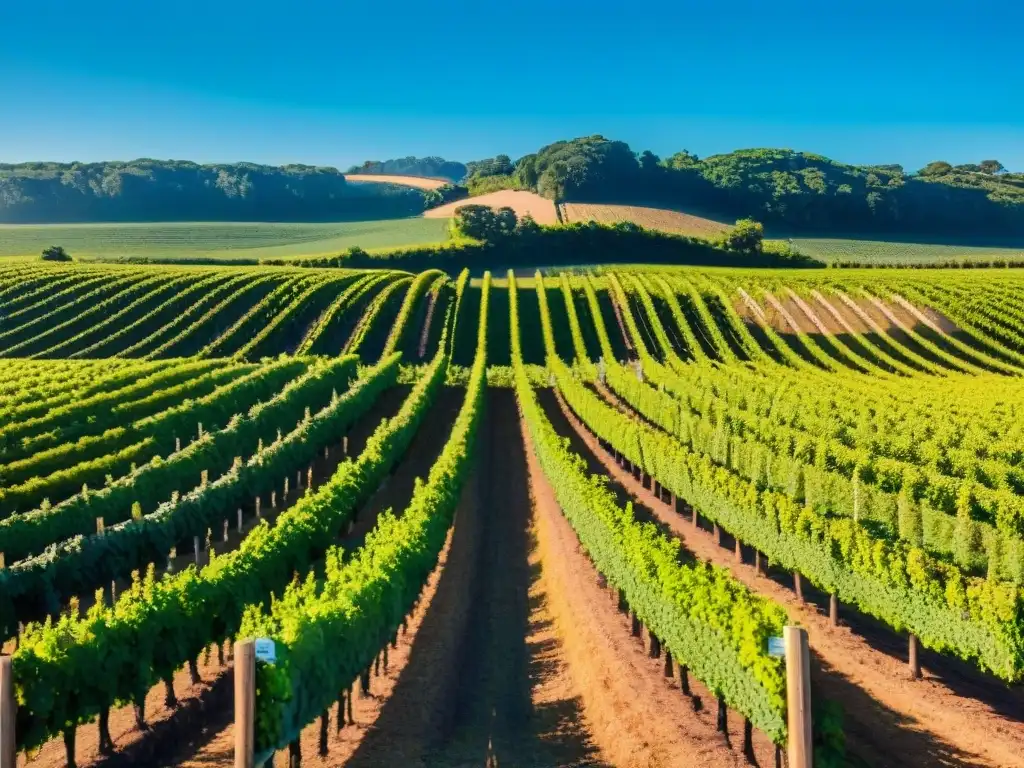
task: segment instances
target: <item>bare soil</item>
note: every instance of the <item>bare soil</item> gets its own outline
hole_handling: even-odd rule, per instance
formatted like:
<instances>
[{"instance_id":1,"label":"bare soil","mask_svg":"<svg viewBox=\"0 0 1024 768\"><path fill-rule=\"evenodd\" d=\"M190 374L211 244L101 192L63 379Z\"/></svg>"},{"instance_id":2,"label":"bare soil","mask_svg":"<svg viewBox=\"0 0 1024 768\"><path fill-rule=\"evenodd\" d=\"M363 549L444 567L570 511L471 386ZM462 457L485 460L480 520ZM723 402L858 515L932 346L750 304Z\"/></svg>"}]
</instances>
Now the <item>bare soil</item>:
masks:
<instances>
[{"instance_id":1,"label":"bare soil","mask_svg":"<svg viewBox=\"0 0 1024 768\"><path fill-rule=\"evenodd\" d=\"M650 636L632 637L629 618L618 610L617 594L603 586L595 569L581 547L575 532L562 514L552 491L532 452L528 450L531 484L536 504L536 526L545 574L552 584L550 604L559 635L563 637L571 671L582 693L583 710L603 755L615 766L680 766L738 766L747 764L742 754L742 720L734 714L729 719L729 738L715 729L715 698L697 679L690 677L691 696L683 694L675 663L667 676L664 658L652 658L648 650ZM755 751L760 765L774 765L774 748L762 734L755 734ZM542 392L542 403L557 429L571 433L549 392ZM612 490L623 490L612 481Z\"/></svg>"},{"instance_id":2,"label":"bare soil","mask_svg":"<svg viewBox=\"0 0 1024 768\"><path fill-rule=\"evenodd\" d=\"M459 208L469 204L484 205L494 208L511 207L519 218L529 214L539 224L557 224L558 220L553 202L532 192L519 190L503 190L496 192L480 195L446 204L426 211L423 216L430 218L451 218Z\"/></svg>"},{"instance_id":3,"label":"bare soil","mask_svg":"<svg viewBox=\"0 0 1024 768\"><path fill-rule=\"evenodd\" d=\"M815 602L800 602L791 588L792 576L783 572L770 579L755 573L752 551L742 546L743 563L736 562L734 539L725 533L719 545L705 524L695 529L690 518L660 498L624 469L570 413L566 418L593 458L599 459L602 471L621 484L698 558L729 568L733 575L752 589L780 603L809 633L815 691L843 705L848 753L870 766L1024 766L1024 690L1011 690L936 654L924 653L923 680L912 681L899 647L883 652L875 647L883 642L873 635L884 631L861 618L841 606L840 627L830 626L826 597L804 587L805 596ZM856 622L856 635L849 625Z\"/></svg>"},{"instance_id":4,"label":"bare soil","mask_svg":"<svg viewBox=\"0 0 1024 768\"><path fill-rule=\"evenodd\" d=\"M345 174L346 181L353 182L387 183L429 190L436 189L452 183L448 180L414 176L379 174Z\"/></svg>"},{"instance_id":5,"label":"bare soil","mask_svg":"<svg viewBox=\"0 0 1024 768\"><path fill-rule=\"evenodd\" d=\"M592 221L607 224L629 221L650 229L691 236L711 239L720 236L730 229L729 225L710 219L674 210L654 207L630 205L577 203L562 203L563 216L567 222L581 222Z\"/></svg>"}]
</instances>

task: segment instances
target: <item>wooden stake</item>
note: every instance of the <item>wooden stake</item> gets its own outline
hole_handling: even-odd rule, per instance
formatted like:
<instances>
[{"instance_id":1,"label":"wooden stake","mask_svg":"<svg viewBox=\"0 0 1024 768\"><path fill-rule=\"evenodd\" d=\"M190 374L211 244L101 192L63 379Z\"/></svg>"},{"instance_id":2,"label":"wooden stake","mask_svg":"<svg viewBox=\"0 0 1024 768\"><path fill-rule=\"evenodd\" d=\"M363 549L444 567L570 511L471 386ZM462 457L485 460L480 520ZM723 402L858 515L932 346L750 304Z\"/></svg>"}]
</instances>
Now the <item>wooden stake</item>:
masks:
<instances>
[{"instance_id":1,"label":"wooden stake","mask_svg":"<svg viewBox=\"0 0 1024 768\"><path fill-rule=\"evenodd\" d=\"M257 519L261 519L261 497L257 496L255 499L255 515Z\"/></svg>"},{"instance_id":2,"label":"wooden stake","mask_svg":"<svg viewBox=\"0 0 1024 768\"><path fill-rule=\"evenodd\" d=\"M832 627L838 627L838 601L835 594L830 594L830 623Z\"/></svg>"},{"instance_id":3,"label":"wooden stake","mask_svg":"<svg viewBox=\"0 0 1024 768\"><path fill-rule=\"evenodd\" d=\"M740 540L737 538L735 538L735 559L737 563L742 564L743 562L742 546Z\"/></svg>"},{"instance_id":4,"label":"wooden stake","mask_svg":"<svg viewBox=\"0 0 1024 768\"><path fill-rule=\"evenodd\" d=\"M200 565L200 556L201 552L200 545L200 540L197 534L194 538L194 550L195 562L197 569Z\"/></svg>"},{"instance_id":5,"label":"wooden stake","mask_svg":"<svg viewBox=\"0 0 1024 768\"><path fill-rule=\"evenodd\" d=\"M722 542L722 533L720 528L717 522L713 522L713 532L715 543L716 545L721 546Z\"/></svg>"},{"instance_id":6,"label":"wooden stake","mask_svg":"<svg viewBox=\"0 0 1024 768\"><path fill-rule=\"evenodd\" d=\"M276 490L271 492L271 507L272 509L276 509L277 505L276 500Z\"/></svg>"},{"instance_id":7,"label":"wooden stake","mask_svg":"<svg viewBox=\"0 0 1024 768\"><path fill-rule=\"evenodd\" d=\"M720 732L725 734L726 743L729 744L728 727L728 709L725 701L723 697L719 696L717 699L717 730Z\"/></svg>"},{"instance_id":8,"label":"wooden stake","mask_svg":"<svg viewBox=\"0 0 1024 768\"><path fill-rule=\"evenodd\" d=\"M97 534L103 534L105 529L104 518L102 517L96 517L96 530Z\"/></svg>"},{"instance_id":9,"label":"wooden stake","mask_svg":"<svg viewBox=\"0 0 1024 768\"><path fill-rule=\"evenodd\" d=\"M761 554L759 550L755 550L755 572L757 575L761 575L762 569L762 559Z\"/></svg>"},{"instance_id":10,"label":"wooden stake","mask_svg":"<svg viewBox=\"0 0 1024 768\"><path fill-rule=\"evenodd\" d=\"M744 719L743 746L743 753L749 763L753 764L757 761L753 748L753 730L752 721L746 717Z\"/></svg>"},{"instance_id":11,"label":"wooden stake","mask_svg":"<svg viewBox=\"0 0 1024 768\"><path fill-rule=\"evenodd\" d=\"M802 589L802 582L801 575L798 571L794 571L794 588L798 601L804 602L804 599Z\"/></svg>"},{"instance_id":12,"label":"wooden stake","mask_svg":"<svg viewBox=\"0 0 1024 768\"><path fill-rule=\"evenodd\" d=\"M909 665L911 678L916 680L921 678L921 670L919 658L919 644L916 636L912 632L909 637Z\"/></svg>"},{"instance_id":13,"label":"wooden stake","mask_svg":"<svg viewBox=\"0 0 1024 768\"><path fill-rule=\"evenodd\" d=\"M255 712L255 648L253 640L243 640L236 643L235 648L234 690L235 712L234 732L235 740L234 768L254 768L255 726L254 720Z\"/></svg>"},{"instance_id":14,"label":"wooden stake","mask_svg":"<svg viewBox=\"0 0 1024 768\"><path fill-rule=\"evenodd\" d=\"M223 524L223 529L222 538L223 542L227 542L229 537L229 524L227 519L224 519Z\"/></svg>"},{"instance_id":15,"label":"wooden stake","mask_svg":"<svg viewBox=\"0 0 1024 768\"><path fill-rule=\"evenodd\" d=\"M326 757L328 753L328 739L329 717L329 710L325 710L322 714L320 720L319 752L319 756Z\"/></svg>"},{"instance_id":16,"label":"wooden stake","mask_svg":"<svg viewBox=\"0 0 1024 768\"><path fill-rule=\"evenodd\" d=\"M15 738L16 702L14 695L14 687L12 661L11 656L0 656L0 768L16 768L16 742Z\"/></svg>"},{"instance_id":17,"label":"wooden stake","mask_svg":"<svg viewBox=\"0 0 1024 768\"><path fill-rule=\"evenodd\" d=\"M348 435L343 436L342 447L343 455L348 455Z\"/></svg>"},{"instance_id":18,"label":"wooden stake","mask_svg":"<svg viewBox=\"0 0 1024 768\"><path fill-rule=\"evenodd\" d=\"M243 512L241 508L237 508L236 514L237 520L237 531L241 533L243 526Z\"/></svg>"},{"instance_id":19,"label":"wooden stake","mask_svg":"<svg viewBox=\"0 0 1024 768\"><path fill-rule=\"evenodd\" d=\"M808 635L805 629L788 625L784 629L784 641L786 657L788 726L789 741L788 750L788 768L812 768L812 726Z\"/></svg>"}]
</instances>

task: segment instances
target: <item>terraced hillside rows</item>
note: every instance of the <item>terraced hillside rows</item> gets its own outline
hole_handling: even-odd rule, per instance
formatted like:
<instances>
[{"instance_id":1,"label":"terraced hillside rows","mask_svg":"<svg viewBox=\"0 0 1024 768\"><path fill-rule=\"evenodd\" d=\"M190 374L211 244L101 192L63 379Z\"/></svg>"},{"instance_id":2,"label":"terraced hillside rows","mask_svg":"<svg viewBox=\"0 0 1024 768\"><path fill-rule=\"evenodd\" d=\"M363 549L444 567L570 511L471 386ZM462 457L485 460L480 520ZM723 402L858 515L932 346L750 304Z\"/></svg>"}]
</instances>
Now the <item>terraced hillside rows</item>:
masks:
<instances>
[{"instance_id":1,"label":"terraced hillside rows","mask_svg":"<svg viewBox=\"0 0 1024 768\"><path fill-rule=\"evenodd\" d=\"M0 269L0 627L11 662L19 765L233 765L232 643L254 636L274 640L277 661L256 665L255 758L318 765L779 765L793 735L786 662L770 650L788 625L809 633L814 765L1024 766L1024 297L1024 278L1007 271L783 271L637 267L535 275L300 269L16 264Z\"/></svg>"}]
</instances>

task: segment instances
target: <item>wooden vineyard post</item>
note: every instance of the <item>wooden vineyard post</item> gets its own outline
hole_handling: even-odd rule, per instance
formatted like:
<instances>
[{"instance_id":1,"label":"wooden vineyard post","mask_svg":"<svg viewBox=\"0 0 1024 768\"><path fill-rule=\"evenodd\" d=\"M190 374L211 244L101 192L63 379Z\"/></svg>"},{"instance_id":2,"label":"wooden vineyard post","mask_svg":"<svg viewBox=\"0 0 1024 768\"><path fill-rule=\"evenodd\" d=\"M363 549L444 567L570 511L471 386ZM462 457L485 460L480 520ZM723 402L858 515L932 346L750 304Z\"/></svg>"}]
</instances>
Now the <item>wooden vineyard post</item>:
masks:
<instances>
[{"instance_id":1,"label":"wooden vineyard post","mask_svg":"<svg viewBox=\"0 0 1024 768\"><path fill-rule=\"evenodd\" d=\"M919 656L919 645L918 640L915 634L911 633L909 637L908 659L911 677L912 679L917 680L921 678L921 670Z\"/></svg>"},{"instance_id":2,"label":"wooden vineyard post","mask_svg":"<svg viewBox=\"0 0 1024 768\"><path fill-rule=\"evenodd\" d=\"M798 601L802 603L804 600L802 586L802 579L799 571L793 571L794 583L794 589Z\"/></svg>"},{"instance_id":3,"label":"wooden vineyard post","mask_svg":"<svg viewBox=\"0 0 1024 768\"><path fill-rule=\"evenodd\" d=\"M0 768L15 768L16 764L15 716L16 712L16 705L14 694L12 660L10 656L0 656Z\"/></svg>"},{"instance_id":4,"label":"wooden vineyard post","mask_svg":"<svg viewBox=\"0 0 1024 768\"><path fill-rule=\"evenodd\" d=\"M243 528L243 512L240 507L236 509L237 523L237 531L241 532Z\"/></svg>"},{"instance_id":5,"label":"wooden vineyard post","mask_svg":"<svg viewBox=\"0 0 1024 768\"><path fill-rule=\"evenodd\" d=\"M741 564L743 563L742 546L739 538L735 538L735 559L737 563Z\"/></svg>"},{"instance_id":6,"label":"wooden vineyard post","mask_svg":"<svg viewBox=\"0 0 1024 768\"><path fill-rule=\"evenodd\" d=\"M830 594L830 625L833 627L838 627L838 600L835 594Z\"/></svg>"},{"instance_id":7,"label":"wooden vineyard post","mask_svg":"<svg viewBox=\"0 0 1024 768\"><path fill-rule=\"evenodd\" d=\"M102 517L96 517L96 530L97 534L103 534L105 529L104 518Z\"/></svg>"},{"instance_id":8,"label":"wooden vineyard post","mask_svg":"<svg viewBox=\"0 0 1024 768\"><path fill-rule=\"evenodd\" d=\"M787 625L784 629L784 639L787 680L788 742L788 768L812 768L812 727L808 636L805 629Z\"/></svg>"},{"instance_id":9,"label":"wooden vineyard post","mask_svg":"<svg viewBox=\"0 0 1024 768\"><path fill-rule=\"evenodd\" d=\"M200 565L201 550L200 547L200 539L197 534L194 538L194 552L195 562L197 569Z\"/></svg>"},{"instance_id":10,"label":"wooden vineyard post","mask_svg":"<svg viewBox=\"0 0 1024 768\"><path fill-rule=\"evenodd\" d=\"M234 727L235 741L234 768L254 768L255 730L255 668L255 648L254 641L250 639L236 642L234 652L235 663L234 674Z\"/></svg>"},{"instance_id":11,"label":"wooden vineyard post","mask_svg":"<svg viewBox=\"0 0 1024 768\"><path fill-rule=\"evenodd\" d=\"M344 436L343 435L342 450L343 455L348 456L348 435Z\"/></svg>"}]
</instances>

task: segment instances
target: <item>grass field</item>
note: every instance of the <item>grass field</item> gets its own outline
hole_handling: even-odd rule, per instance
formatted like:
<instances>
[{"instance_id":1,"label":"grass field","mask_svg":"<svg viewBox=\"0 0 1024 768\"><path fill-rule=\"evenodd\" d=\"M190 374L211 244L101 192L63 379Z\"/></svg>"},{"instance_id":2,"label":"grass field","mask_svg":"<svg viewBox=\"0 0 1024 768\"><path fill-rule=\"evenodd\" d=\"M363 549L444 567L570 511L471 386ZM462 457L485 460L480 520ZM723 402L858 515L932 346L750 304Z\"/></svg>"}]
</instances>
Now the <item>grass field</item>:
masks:
<instances>
[{"instance_id":1,"label":"grass field","mask_svg":"<svg viewBox=\"0 0 1024 768\"><path fill-rule=\"evenodd\" d=\"M76 258L101 259L106 257L251 259L333 254L355 245L369 250L444 242L448 238L447 219L412 218L355 222L314 223L243 223L201 222L40 225L0 225L0 256L38 255L45 246L61 245Z\"/></svg>"},{"instance_id":2,"label":"grass field","mask_svg":"<svg viewBox=\"0 0 1024 768\"><path fill-rule=\"evenodd\" d=\"M829 263L840 262L919 264L950 261L990 261L996 259L1006 259L1024 262L1024 247L992 247L955 244L931 244L845 239L811 239L797 238L792 242L800 252Z\"/></svg>"}]
</instances>

